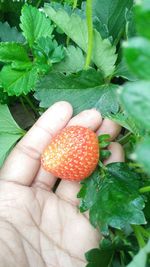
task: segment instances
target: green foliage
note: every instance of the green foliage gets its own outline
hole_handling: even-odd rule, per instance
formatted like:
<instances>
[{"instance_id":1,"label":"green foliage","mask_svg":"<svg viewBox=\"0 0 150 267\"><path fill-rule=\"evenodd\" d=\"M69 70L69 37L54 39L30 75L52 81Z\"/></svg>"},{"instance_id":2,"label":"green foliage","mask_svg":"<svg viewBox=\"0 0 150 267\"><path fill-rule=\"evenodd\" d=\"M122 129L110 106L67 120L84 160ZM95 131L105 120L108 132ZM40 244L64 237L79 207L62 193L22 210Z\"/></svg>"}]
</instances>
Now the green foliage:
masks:
<instances>
[{"instance_id":1,"label":"green foliage","mask_svg":"<svg viewBox=\"0 0 150 267\"><path fill-rule=\"evenodd\" d=\"M11 29L8 24L4 24L4 26L12 35L11 42L0 42L0 61L4 63L9 63L10 65L3 67L0 73L0 79L1 87L3 87L3 91L7 92L9 96L26 94L33 90L40 75L48 73L51 68L53 64L60 62L64 57L64 52L63 47L58 45L57 41L52 39L52 35L53 27L50 21L44 14L34 7L26 5L22 8L21 21L21 26L24 35L29 45L33 49L30 51L27 45L18 43L17 30L15 29ZM16 42L12 42L12 37L16 38Z\"/></svg>"},{"instance_id":2,"label":"green foliage","mask_svg":"<svg viewBox=\"0 0 150 267\"><path fill-rule=\"evenodd\" d=\"M130 247L130 241L126 242L125 237L125 236L119 234L122 233L118 231L118 233L116 233L116 236L111 238L103 238L100 243L99 248L96 248L89 251L85 254L86 260L87 258L88 264L87 263L86 267L112 267L123 267L122 262L125 264L127 264L131 258L131 257L128 252L128 250Z\"/></svg>"},{"instance_id":3,"label":"green foliage","mask_svg":"<svg viewBox=\"0 0 150 267\"><path fill-rule=\"evenodd\" d=\"M27 71L22 71L14 70L9 66L4 66L0 74L0 78L2 82L3 87L8 89L7 90L8 95L12 96L14 95L18 96L21 94L26 94L32 90L35 86L37 79L37 72L35 68L32 69Z\"/></svg>"},{"instance_id":4,"label":"green foliage","mask_svg":"<svg viewBox=\"0 0 150 267\"><path fill-rule=\"evenodd\" d=\"M150 241L149 241L146 246L142 249L140 251L134 258L132 262L131 263L126 266L128 267L148 267L149 265L149 263L147 261L149 256L150 250Z\"/></svg>"},{"instance_id":5,"label":"green foliage","mask_svg":"<svg viewBox=\"0 0 150 267\"><path fill-rule=\"evenodd\" d=\"M102 89L101 93L102 91L101 97L98 99L97 100L96 107L101 113L104 117L108 117L112 114L114 114L116 115L119 110L119 104L117 96L117 91L119 87L118 85L113 84L109 83L111 84L105 85L100 89Z\"/></svg>"},{"instance_id":6,"label":"green foliage","mask_svg":"<svg viewBox=\"0 0 150 267\"><path fill-rule=\"evenodd\" d=\"M140 2L135 6L135 14L136 24L136 28L139 34L140 35L149 39L150 39L150 30L149 32L150 24L150 5L149 0L144 0Z\"/></svg>"},{"instance_id":7,"label":"green foliage","mask_svg":"<svg viewBox=\"0 0 150 267\"><path fill-rule=\"evenodd\" d=\"M149 0L134 1L134 6L132 0L100 0L92 0L93 8L91 17L90 12L86 13L86 1L78 0L76 8L74 0L40 1L36 0L20 1L7 0L0 3L0 121L0 167L16 142L24 135L24 131L17 125L12 116L14 116L19 123L24 129L29 128L44 110L57 101L62 100L68 101L72 104L75 114L85 109L96 108L106 118L114 121L123 127L120 135L115 139L125 148L125 156L128 163L112 163L105 167L103 161L110 156L116 158L109 150L110 138L107 134L99 137L100 153L100 158L97 169L90 177L82 182L81 189L78 195L80 199L80 212L89 211L89 221L106 235L100 243L100 246L86 253L87 267L115 267L136 266L149 267L149 244L139 251L150 238L150 218L149 214L150 204L149 192L150 188L150 103L150 33L149 29L150 21L150 5ZM87 58L88 46L92 52L91 64L86 69L85 64ZM93 40L89 40L89 27L87 21L93 21ZM13 115L11 115L8 106L3 104L8 104ZM37 8L45 5L44 9Z\"/></svg>"},{"instance_id":8,"label":"green foliage","mask_svg":"<svg viewBox=\"0 0 150 267\"><path fill-rule=\"evenodd\" d=\"M4 62L5 63L11 63L15 61L18 61L29 62L29 58L27 52L23 46L24 45L22 45L18 43L12 43L14 42L9 43L5 42L1 42L0 45L0 61Z\"/></svg>"},{"instance_id":9,"label":"green foliage","mask_svg":"<svg viewBox=\"0 0 150 267\"><path fill-rule=\"evenodd\" d=\"M46 64L46 63L51 66L52 66L52 64L60 62L64 57L64 51L62 46L58 46L58 43L54 40L53 40L49 37L43 38L45 37L42 37L38 39L34 46L34 54L38 62L42 62Z\"/></svg>"},{"instance_id":10,"label":"green foliage","mask_svg":"<svg viewBox=\"0 0 150 267\"><path fill-rule=\"evenodd\" d=\"M150 96L149 92L150 88L150 82L148 81L138 81L140 82L132 83L127 83L124 87L121 92L120 99L122 104L126 110L133 120L141 129L150 130Z\"/></svg>"},{"instance_id":11,"label":"green foliage","mask_svg":"<svg viewBox=\"0 0 150 267\"><path fill-rule=\"evenodd\" d=\"M8 104L9 102L9 97L7 93L3 91L3 90L0 86L0 104Z\"/></svg>"},{"instance_id":12,"label":"green foliage","mask_svg":"<svg viewBox=\"0 0 150 267\"><path fill-rule=\"evenodd\" d=\"M12 27L11 29L10 25L6 22L4 23L0 22L0 41L3 42L11 42L24 43L25 40L22 34L18 31L16 27Z\"/></svg>"},{"instance_id":13,"label":"green foliage","mask_svg":"<svg viewBox=\"0 0 150 267\"><path fill-rule=\"evenodd\" d=\"M19 18L21 13L21 9L25 1L25 0L20 1L6 0L1 0L0 3L0 17L3 22L6 20L8 21L11 26L18 26L19 22Z\"/></svg>"},{"instance_id":14,"label":"green foliage","mask_svg":"<svg viewBox=\"0 0 150 267\"><path fill-rule=\"evenodd\" d=\"M128 146L128 154L130 150L131 158L136 162L131 164L135 167L135 171L141 173L143 178L143 188L139 191L142 193L149 192L150 188L149 186L150 182L149 176L150 172L149 168L150 164L149 160L150 156L150 107L149 103L150 89L150 74L149 70L150 66L149 60L150 46L149 38L150 36L148 28L148 25L150 25L150 3L146 0L138 1L134 8L134 12L137 32L138 37L134 38L130 38L124 45L124 59L128 67L129 72L133 73L137 77L137 81L135 82L125 84L120 92L120 102L125 113L128 114L131 119L139 130L138 133L133 131L134 135L133 137L135 141L133 150L132 152ZM144 248L140 250L138 254L134 257L132 262L126 266L130 267L138 266L143 267L148 267L150 263L149 258L149 242ZM138 233L136 228L135 234L138 241L140 247L143 247L144 242L150 237L149 233L149 229L138 228ZM146 207L144 210L145 216L148 222L147 223L149 226L149 215L150 199L148 194L146 201ZM131 145L130 138L128 139L127 146Z\"/></svg>"},{"instance_id":15,"label":"green foliage","mask_svg":"<svg viewBox=\"0 0 150 267\"><path fill-rule=\"evenodd\" d=\"M1 167L5 159L13 146L16 144L17 140L21 138L23 136L19 134L14 134L0 133L0 145L1 149L0 156L0 167Z\"/></svg>"},{"instance_id":16,"label":"green foliage","mask_svg":"<svg viewBox=\"0 0 150 267\"><path fill-rule=\"evenodd\" d=\"M74 73L79 71L83 69L85 61L85 56L84 56L82 51L79 47L75 47L72 45L71 45L64 49L64 60L54 66L54 70L58 72L63 72L68 74L70 73Z\"/></svg>"},{"instance_id":17,"label":"green foliage","mask_svg":"<svg viewBox=\"0 0 150 267\"><path fill-rule=\"evenodd\" d=\"M43 13L39 11L35 8L31 6L25 5L22 10L21 19L20 17L21 22L20 26L21 30L22 28L23 34L31 47L34 43L36 41L41 37L44 37L51 36L53 29L53 28L50 21Z\"/></svg>"},{"instance_id":18,"label":"green foliage","mask_svg":"<svg viewBox=\"0 0 150 267\"><path fill-rule=\"evenodd\" d=\"M23 136L24 132L16 123L11 115L11 114L7 106L8 105L0 105L0 149L0 167L1 167L5 158L7 154L13 146L17 141L19 139Z\"/></svg>"},{"instance_id":19,"label":"green foliage","mask_svg":"<svg viewBox=\"0 0 150 267\"><path fill-rule=\"evenodd\" d=\"M104 239L100 244L100 248L93 249L86 253L86 258L89 263L85 266L88 267L99 267L100 265L104 267L108 267L111 262L114 253L114 249L115 245L113 244L108 240Z\"/></svg>"},{"instance_id":20,"label":"green foliage","mask_svg":"<svg viewBox=\"0 0 150 267\"><path fill-rule=\"evenodd\" d=\"M101 91L100 88L103 83L103 79L101 73L93 69L86 71L82 71L78 73L74 74L66 75L59 73L53 72L44 78L37 84L35 96L40 102L40 106L46 108L48 107L56 101L58 101L62 99L68 101L72 104L74 108L74 112L77 113L82 110L86 108L91 108L95 104L97 100L98 94L101 95ZM82 99L81 96L81 90L82 92Z\"/></svg>"},{"instance_id":21,"label":"green foliage","mask_svg":"<svg viewBox=\"0 0 150 267\"><path fill-rule=\"evenodd\" d=\"M120 37L123 33L126 25L126 13L130 10L133 5L133 1L131 0L121 0L123 1L117 0L106 0L108 1L103 0L101 1L97 0L93 0L93 22L96 29L100 32L102 37L105 38L111 37L114 40L112 41L116 43L119 41Z\"/></svg>"},{"instance_id":22,"label":"green foliage","mask_svg":"<svg viewBox=\"0 0 150 267\"><path fill-rule=\"evenodd\" d=\"M82 187L78 195L79 198L81 198L80 205L80 211L83 212L89 209L90 211L90 221L95 227L98 226L103 234L108 234L108 227L110 226L114 228L121 229L125 228L129 224L145 224L146 222L142 210L144 207L144 200L140 195L138 191L139 186L139 179L138 175L131 171L126 164L122 163L114 163L107 165L105 172L105 179L104 174L100 174L98 170L89 178L81 182Z\"/></svg>"},{"instance_id":23,"label":"green foliage","mask_svg":"<svg viewBox=\"0 0 150 267\"><path fill-rule=\"evenodd\" d=\"M104 160L109 158L111 154L111 153L108 149L109 144L110 146L110 140L109 142L110 138L110 135L106 134L98 136L99 145L100 149L100 154L101 156L99 164L102 164L102 160L103 162Z\"/></svg>"},{"instance_id":24,"label":"green foliage","mask_svg":"<svg viewBox=\"0 0 150 267\"><path fill-rule=\"evenodd\" d=\"M147 40L141 37L135 37L137 38L133 38L126 43L124 45L125 49L124 50L126 61L130 70L137 78L146 80L150 80L150 41Z\"/></svg>"},{"instance_id":25,"label":"green foliage","mask_svg":"<svg viewBox=\"0 0 150 267\"><path fill-rule=\"evenodd\" d=\"M126 62L124 59L124 57L118 65L117 65L114 75L116 77L120 77L127 80L131 81L135 81L138 79L134 77L133 73L130 72Z\"/></svg>"},{"instance_id":26,"label":"green foliage","mask_svg":"<svg viewBox=\"0 0 150 267\"><path fill-rule=\"evenodd\" d=\"M62 29L65 34L70 38L85 52L87 52L88 35L88 31L86 23L86 21L76 14L74 12L70 17L68 14L65 10L61 9L57 11L49 5L47 4L44 9L45 13L49 16L51 20L55 22L58 27ZM115 48L116 47L111 46L111 45L108 39L102 40L102 39L99 33L95 30L94 29L93 36L94 34L93 41L93 50L92 59L96 66L103 71L104 75L106 77L113 74L115 61L116 61Z\"/></svg>"},{"instance_id":27,"label":"green foliage","mask_svg":"<svg viewBox=\"0 0 150 267\"><path fill-rule=\"evenodd\" d=\"M104 114L111 112L116 113L118 110L118 103L115 98L116 89L119 87L112 85L107 86L103 85L103 79L101 73L93 69L89 69L89 70L76 73L76 74L65 75L61 73L52 72L44 78L37 84L36 89L35 98L40 101L40 106L46 108L53 104L54 102L62 99L68 101L73 105L74 109L74 114L75 114L85 109L91 108L95 106L98 109ZM82 92L82 97L80 96Z\"/></svg>"},{"instance_id":28,"label":"green foliage","mask_svg":"<svg viewBox=\"0 0 150 267\"><path fill-rule=\"evenodd\" d=\"M148 174L150 174L150 167L149 169L150 163L149 153L150 149L150 137L145 137L139 145L138 143L138 145L135 152L135 156L138 161L143 167Z\"/></svg>"}]
</instances>

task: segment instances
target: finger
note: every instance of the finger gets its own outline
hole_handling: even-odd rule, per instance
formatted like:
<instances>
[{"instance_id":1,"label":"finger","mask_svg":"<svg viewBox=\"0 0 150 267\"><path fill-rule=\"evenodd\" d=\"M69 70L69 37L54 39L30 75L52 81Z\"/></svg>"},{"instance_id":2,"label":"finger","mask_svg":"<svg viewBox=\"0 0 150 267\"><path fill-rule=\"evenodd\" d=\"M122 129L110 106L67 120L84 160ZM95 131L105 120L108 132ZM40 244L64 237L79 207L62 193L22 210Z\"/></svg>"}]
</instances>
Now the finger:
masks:
<instances>
[{"instance_id":1,"label":"finger","mask_svg":"<svg viewBox=\"0 0 150 267\"><path fill-rule=\"evenodd\" d=\"M69 123L69 125L80 125L82 126L91 128L94 132L99 127L102 122L102 120L101 116L98 111L97 111L93 109L92 110L88 110L80 113L80 114L73 118L72 119ZM78 193L80 188L80 184L77 182L72 182L64 180L62 180L59 185L56 191L56 195L62 199L69 202L73 205L77 205L79 201L78 200L76 197L77 193Z\"/></svg>"},{"instance_id":2,"label":"finger","mask_svg":"<svg viewBox=\"0 0 150 267\"><path fill-rule=\"evenodd\" d=\"M97 133L98 135L109 134L111 138L110 139L110 140L114 140L119 134L121 130L121 126L115 122L110 120L111 119L107 119L107 118L103 120L102 124L98 130L97 129Z\"/></svg>"},{"instance_id":3,"label":"finger","mask_svg":"<svg viewBox=\"0 0 150 267\"><path fill-rule=\"evenodd\" d=\"M0 173L0 178L11 181L19 183L25 185L30 185L32 182L40 166L40 160L41 154L45 148L49 143L52 137L63 128L64 128L70 119L72 115L72 108L70 104L66 102L62 101L56 103L47 110L39 119L36 123L16 146L11 153L5 163Z\"/></svg>"},{"instance_id":4,"label":"finger","mask_svg":"<svg viewBox=\"0 0 150 267\"><path fill-rule=\"evenodd\" d=\"M102 120L100 113L98 112L94 109L90 110L87 110L80 113L76 116L71 119L67 125L68 126L75 125L79 125L91 128L92 130L96 130L99 127ZM50 173L44 171L43 167L41 166L34 181L32 186L35 187L40 187L44 189L49 191L54 185L57 179L58 178L53 177Z\"/></svg>"},{"instance_id":5,"label":"finger","mask_svg":"<svg viewBox=\"0 0 150 267\"><path fill-rule=\"evenodd\" d=\"M120 144L116 142L112 142L108 147L108 149L111 153L110 157L106 160L104 162L105 166L106 165L110 163L117 162L124 162L125 160L125 156L123 148Z\"/></svg>"},{"instance_id":6,"label":"finger","mask_svg":"<svg viewBox=\"0 0 150 267\"><path fill-rule=\"evenodd\" d=\"M82 112L76 116L72 118L68 124L68 126L75 125L86 127L92 129L94 131L96 131L100 126L102 122L102 118L100 113L95 109L90 109L92 110L86 110Z\"/></svg>"},{"instance_id":7,"label":"finger","mask_svg":"<svg viewBox=\"0 0 150 267\"><path fill-rule=\"evenodd\" d=\"M61 181L60 185L59 185L57 190L56 193L60 198L72 204L73 205L77 206L79 204L79 200L77 197L77 193L79 192L80 188L80 184L75 182L65 181L66 180L62 181ZM124 152L122 147L120 144L113 142L115 143L111 143L111 146L110 144L109 149L111 152L112 153L109 159L105 161L105 164L107 164L115 162L124 162ZM87 217L89 216L87 215L86 215Z\"/></svg>"}]
</instances>

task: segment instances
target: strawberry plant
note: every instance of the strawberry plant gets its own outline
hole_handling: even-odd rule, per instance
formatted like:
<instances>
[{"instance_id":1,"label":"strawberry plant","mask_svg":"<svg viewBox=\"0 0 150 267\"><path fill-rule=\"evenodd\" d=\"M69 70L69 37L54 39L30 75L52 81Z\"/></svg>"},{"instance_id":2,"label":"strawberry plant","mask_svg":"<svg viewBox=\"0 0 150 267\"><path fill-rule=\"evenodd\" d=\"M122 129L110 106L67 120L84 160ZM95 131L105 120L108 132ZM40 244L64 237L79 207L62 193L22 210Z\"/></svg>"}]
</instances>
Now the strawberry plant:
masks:
<instances>
[{"instance_id":1,"label":"strawberry plant","mask_svg":"<svg viewBox=\"0 0 150 267\"><path fill-rule=\"evenodd\" d=\"M77 196L80 200L79 208L81 213L88 211L91 224L101 232L103 236L98 248L94 248L86 253L87 267L146 267L150 266L150 217L149 213L150 205L150 28L150 5L149 0L134 1L130 0L93 0L79 1L75 0L53 1L34 0L26 1L15 1L9 0L0 2L0 167L18 140L22 138L40 115L50 106L57 101L62 100L70 101L76 114L85 109L95 108L102 113L103 118L108 118L122 126L121 134L115 139L124 147L126 158L126 163L117 162L104 166L103 162L111 153L107 150L109 135L100 135L99 140L94 136L97 148L92 151L95 156L94 166L88 171L88 175L84 174L84 178L90 176L81 182L81 189ZM56 173L51 167L49 151L55 152L55 157L60 155L56 154L57 146L54 139L54 147L50 145L43 155L42 162L51 172ZM61 140L62 152L69 147L61 133L56 138ZM67 136L72 144L78 145L75 132L72 137ZM59 166L57 175L61 177L61 172L65 172ZM98 162L98 140L100 145L100 158ZM74 165L74 150L71 157ZM87 164L87 160L83 159L82 165ZM90 146L93 141L89 138ZM47 153L49 158L47 163ZM97 162L98 166L94 169Z\"/></svg>"}]
</instances>

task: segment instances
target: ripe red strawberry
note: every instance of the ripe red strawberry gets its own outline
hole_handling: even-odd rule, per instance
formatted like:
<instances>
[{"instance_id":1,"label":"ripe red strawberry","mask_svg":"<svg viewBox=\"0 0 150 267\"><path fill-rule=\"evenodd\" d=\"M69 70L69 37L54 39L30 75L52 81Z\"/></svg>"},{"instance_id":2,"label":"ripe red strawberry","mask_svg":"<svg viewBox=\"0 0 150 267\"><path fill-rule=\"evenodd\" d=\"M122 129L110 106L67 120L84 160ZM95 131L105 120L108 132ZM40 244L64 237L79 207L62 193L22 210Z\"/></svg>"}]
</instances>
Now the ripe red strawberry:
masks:
<instances>
[{"instance_id":1,"label":"ripe red strawberry","mask_svg":"<svg viewBox=\"0 0 150 267\"><path fill-rule=\"evenodd\" d=\"M79 181L89 176L95 169L99 159L99 146L97 137L95 133L91 130L87 128L79 126L71 126L64 129L58 134L53 138L50 144L46 149L43 154L41 160L42 165L44 169L50 172L54 175L61 178L70 180L74 180Z\"/></svg>"}]
</instances>

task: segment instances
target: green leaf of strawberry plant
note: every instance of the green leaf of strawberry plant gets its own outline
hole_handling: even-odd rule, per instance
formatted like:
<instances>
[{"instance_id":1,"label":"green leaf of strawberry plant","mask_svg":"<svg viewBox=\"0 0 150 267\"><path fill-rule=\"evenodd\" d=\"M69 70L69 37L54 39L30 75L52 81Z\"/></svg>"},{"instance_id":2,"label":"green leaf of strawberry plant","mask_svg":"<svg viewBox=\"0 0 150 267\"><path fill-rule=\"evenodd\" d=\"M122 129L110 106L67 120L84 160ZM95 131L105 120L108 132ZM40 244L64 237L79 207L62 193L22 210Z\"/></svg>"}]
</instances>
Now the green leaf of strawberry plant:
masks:
<instances>
[{"instance_id":1,"label":"green leaf of strawberry plant","mask_svg":"<svg viewBox=\"0 0 150 267\"><path fill-rule=\"evenodd\" d=\"M131 258L131 257L128 252L130 244L129 242L125 241L123 237L124 237L122 233L121 236L121 237L116 233L115 238L114 236L112 240L109 238L103 238L100 242L99 248L96 248L89 251L85 254L86 259L88 262L89 263L85 266L88 267L114 267L123 267L122 263L127 264Z\"/></svg>"},{"instance_id":2,"label":"green leaf of strawberry plant","mask_svg":"<svg viewBox=\"0 0 150 267\"><path fill-rule=\"evenodd\" d=\"M106 149L102 149L100 153L101 153L101 161L103 161L109 158L111 154L111 152L110 151Z\"/></svg>"},{"instance_id":3,"label":"green leaf of strawberry plant","mask_svg":"<svg viewBox=\"0 0 150 267\"><path fill-rule=\"evenodd\" d=\"M100 244L100 247L98 248L93 249L89 251L85 254L86 259L88 262L89 263L85 266L88 267L100 267L100 263L102 267L108 267L112 261L113 256L115 251L115 245L110 242L109 240L103 239Z\"/></svg>"},{"instance_id":4,"label":"green leaf of strawberry plant","mask_svg":"<svg viewBox=\"0 0 150 267\"><path fill-rule=\"evenodd\" d=\"M1 168L5 159L9 153L10 151L16 143L21 137L23 135L18 134L14 134L0 133L0 149L1 147L0 154L0 168Z\"/></svg>"},{"instance_id":5,"label":"green leaf of strawberry plant","mask_svg":"<svg viewBox=\"0 0 150 267\"><path fill-rule=\"evenodd\" d=\"M0 149L0 167L2 166L3 162L10 150L14 145L17 141L19 139L23 136L24 132L17 124L13 118L7 106L8 105L0 105Z\"/></svg>"},{"instance_id":6,"label":"green leaf of strawberry plant","mask_svg":"<svg viewBox=\"0 0 150 267\"><path fill-rule=\"evenodd\" d=\"M100 162L101 160L100 165L101 165L103 160L108 159L111 154L111 153L107 148L110 144L112 142L108 141L110 140L110 135L108 134L102 134L104 135L99 135L98 138L100 150Z\"/></svg>"},{"instance_id":7,"label":"green leaf of strawberry plant","mask_svg":"<svg viewBox=\"0 0 150 267\"><path fill-rule=\"evenodd\" d=\"M10 43L5 42L1 42L0 45L0 61L4 62L5 63L10 63L16 61L18 61L29 62L30 60L27 53L25 48L21 44L12 42Z\"/></svg>"},{"instance_id":8,"label":"green leaf of strawberry plant","mask_svg":"<svg viewBox=\"0 0 150 267\"><path fill-rule=\"evenodd\" d=\"M134 153L136 154L134 156L135 158L142 166L149 175L150 173L150 167L149 169L150 163L150 137L146 137L141 141L143 142L139 143Z\"/></svg>"},{"instance_id":9,"label":"green leaf of strawberry plant","mask_svg":"<svg viewBox=\"0 0 150 267\"><path fill-rule=\"evenodd\" d=\"M134 6L133 4L133 8L129 9L126 13L126 22L125 33L126 39L132 38L133 37L137 35L136 27L135 22ZM134 1L133 2L134 4Z\"/></svg>"},{"instance_id":10,"label":"green leaf of strawberry plant","mask_svg":"<svg viewBox=\"0 0 150 267\"><path fill-rule=\"evenodd\" d=\"M3 89L0 85L0 104L8 104L9 102L9 97L7 93L3 91Z\"/></svg>"},{"instance_id":11,"label":"green leaf of strawberry plant","mask_svg":"<svg viewBox=\"0 0 150 267\"><path fill-rule=\"evenodd\" d=\"M67 75L67 76L61 73L52 72L37 83L36 89L35 98L40 101L40 106L46 108L53 104L53 103L62 99L68 101L73 105L75 114L80 111L78 110L82 110L88 106L89 108L93 106L93 103L95 103L97 98L97 93L101 93L99 89L103 82L103 78L100 72L97 72L93 69L81 72L75 74Z\"/></svg>"},{"instance_id":12,"label":"green leaf of strawberry plant","mask_svg":"<svg viewBox=\"0 0 150 267\"><path fill-rule=\"evenodd\" d=\"M112 0L114 1L109 0L105 1L93 0L93 21L94 25L96 28L101 34L102 38L107 38L111 37L113 38L113 42L117 43L120 38L121 35L125 29L126 21L126 14L128 10L130 10L133 5L133 1L131 0L121 0L123 1L117 0Z\"/></svg>"},{"instance_id":13,"label":"green leaf of strawberry plant","mask_svg":"<svg viewBox=\"0 0 150 267\"><path fill-rule=\"evenodd\" d=\"M111 114L116 114L119 110L119 104L117 91L119 88L119 86L114 84L110 84L103 87L104 90L103 90L100 98L99 99L97 98L96 108L100 111L103 116L106 117L110 115Z\"/></svg>"},{"instance_id":14,"label":"green leaf of strawberry plant","mask_svg":"<svg viewBox=\"0 0 150 267\"><path fill-rule=\"evenodd\" d=\"M134 257L131 263L126 266L128 267L148 267L150 263L149 257L150 251L150 240L145 247L140 250L138 254Z\"/></svg>"},{"instance_id":15,"label":"green leaf of strawberry plant","mask_svg":"<svg viewBox=\"0 0 150 267\"><path fill-rule=\"evenodd\" d=\"M105 116L107 117L113 121L117 123L126 129L135 134L138 135L141 133L139 132L144 132L140 130L142 129L138 127L134 121L134 119L127 115L127 114L124 110L123 112L119 112L115 114L109 114Z\"/></svg>"},{"instance_id":16,"label":"green leaf of strawberry plant","mask_svg":"<svg viewBox=\"0 0 150 267\"><path fill-rule=\"evenodd\" d=\"M0 105L0 133L7 133L12 134L10 133L17 134L23 134L24 132L18 125L13 118L9 110L7 105Z\"/></svg>"},{"instance_id":17,"label":"green leaf of strawberry plant","mask_svg":"<svg viewBox=\"0 0 150 267\"><path fill-rule=\"evenodd\" d=\"M34 68L24 71L15 70L10 67L12 66L4 66L1 72L0 73L0 79L3 87L6 92L7 92L9 96L13 96L14 95L18 96L22 94L26 94L32 90L34 89L36 83L38 78L38 74L36 69Z\"/></svg>"},{"instance_id":18,"label":"green leaf of strawberry plant","mask_svg":"<svg viewBox=\"0 0 150 267\"><path fill-rule=\"evenodd\" d=\"M45 12L56 25L62 29L65 34L70 38L85 52L87 52L88 36L88 31L86 21L76 14L74 12L70 17L68 14L65 10L61 9L60 8L57 12L50 4L46 4L44 10ZM105 77L112 75L114 71L114 67L116 60L115 47L113 47L107 39L103 40L102 39L99 33L95 30L94 29L93 36L93 52L92 59L96 66L103 71Z\"/></svg>"},{"instance_id":19,"label":"green leaf of strawberry plant","mask_svg":"<svg viewBox=\"0 0 150 267\"><path fill-rule=\"evenodd\" d=\"M129 40L129 41L124 44L124 53L128 67L130 70L137 78L145 80L150 80L150 41L141 37L136 37Z\"/></svg>"},{"instance_id":20,"label":"green leaf of strawberry plant","mask_svg":"<svg viewBox=\"0 0 150 267\"><path fill-rule=\"evenodd\" d=\"M50 20L46 17L44 13L40 11L36 8L32 6L30 6L26 4L22 9L21 16L20 20L21 20L20 28L22 29L24 35L30 46L31 47L33 46L34 42L38 40L41 37L47 37L47 36L51 37L53 29L53 27Z\"/></svg>"},{"instance_id":21,"label":"green leaf of strawberry plant","mask_svg":"<svg viewBox=\"0 0 150 267\"><path fill-rule=\"evenodd\" d=\"M95 107L103 113L103 111L107 113L111 111L111 112L115 112L114 113L118 111L118 104L115 95L116 87L112 85L108 86L103 85L103 79L101 73L93 69L89 69L88 71L83 71L75 74L67 75L67 76L63 74L59 73L52 72L44 78L37 83L36 89L35 98L40 101L40 106L46 108L48 107L57 101L64 100L69 101L73 105L75 114L82 110L91 108ZM106 107L104 106L100 100L102 96L109 105Z\"/></svg>"},{"instance_id":22,"label":"green leaf of strawberry plant","mask_svg":"<svg viewBox=\"0 0 150 267\"><path fill-rule=\"evenodd\" d=\"M98 140L100 144L101 149L102 148L106 148L109 144L110 146L110 140L109 142L110 136L109 134L104 134L99 136L98 135Z\"/></svg>"},{"instance_id":23,"label":"green leaf of strawberry plant","mask_svg":"<svg viewBox=\"0 0 150 267\"><path fill-rule=\"evenodd\" d=\"M139 1L135 7L135 12L136 28L137 30L140 35L149 39L150 39L150 30L149 32L150 24L150 7L149 0L142 0L144 1Z\"/></svg>"},{"instance_id":24,"label":"green leaf of strawberry plant","mask_svg":"<svg viewBox=\"0 0 150 267\"><path fill-rule=\"evenodd\" d=\"M36 42L33 47L34 49L34 54L37 60L38 63L39 61L39 64L44 63L48 65L52 66L52 64L60 62L64 57L64 51L62 46L58 46L58 42L57 44L56 40L53 40L49 37L40 37Z\"/></svg>"},{"instance_id":25,"label":"green leaf of strawberry plant","mask_svg":"<svg viewBox=\"0 0 150 267\"><path fill-rule=\"evenodd\" d=\"M79 198L81 198L80 207L80 211L83 212L89 209L89 214L91 223L96 227L98 226L103 234L108 234L108 226L119 229L123 229L126 225L133 224L137 224L137 225L146 223L144 215L142 211L144 207L144 201L142 197L138 191L139 189L139 176L130 169L127 164L123 163L113 163L108 165L107 166L104 176L101 176L98 170L89 178L81 182L82 187L78 195Z\"/></svg>"},{"instance_id":26,"label":"green leaf of strawberry plant","mask_svg":"<svg viewBox=\"0 0 150 267\"><path fill-rule=\"evenodd\" d=\"M114 75L114 77L121 77L127 80L131 81L135 81L138 79L132 74L131 73L129 69L126 60L125 62L125 58L124 57L118 65L117 65Z\"/></svg>"},{"instance_id":27,"label":"green leaf of strawberry plant","mask_svg":"<svg viewBox=\"0 0 150 267\"><path fill-rule=\"evenodd\" d=\"M120 100L125 110L137 125L140 129L150 130L150 96L149 92L150 88L150 82L148 81L140 81L138 82L125 84L123 88L120 93Z\"/></svg>"},{"instance_id":28,"label":"green leaf of strawberry plant","mask_svg":"<svg viewBox=\"0 0 150 267\"><path fill-rule=\"evenodd\" d=\"M22 33L18 31L16 27L10 27L10 25L6 22L2 23L1 21L0 23L0 41L3 42L12 42L23 43L25 42L25 38L23 37Z\"/></svg>"},{"instance_id":29,"label":"green leaf of strawberry plant","mask_svg":"<svg viewBox=\"0 0 150 267\"><path fill-rule=\"evenodd\" d=\"M95 194L95 193L99 187L100 180L99 173L98 169L96 169L94 173L87 179L86 179L83 181L81 183L82 186L77 196L79 199L80 197L80 211L83 212L84 212L92 208L95 203L96 203L97 199L97 194Z\"/></svg>"},{"instance_id":30,"label":"green leaf of strawberry plant","mask_svg":"<svg viewBox=\"0 0 150 267\"><path fill-rule=\"evenodd\" d=\"M77 72L83 69L85 62L85 56L84 56L82 51L79 47L75 47L72 45L71 45L66 48L64 48L64 60L63 60L59 63L54 65L53 70L59 72L68 73L66 74L73 73Z\"/></svg>"}]
</instances>

